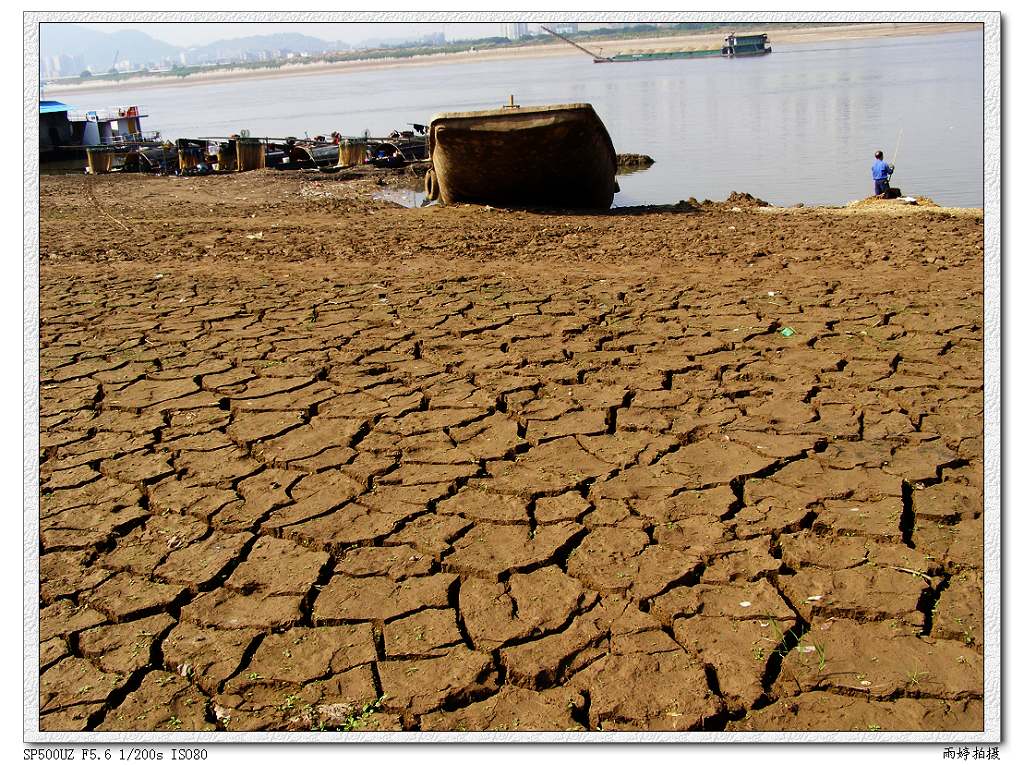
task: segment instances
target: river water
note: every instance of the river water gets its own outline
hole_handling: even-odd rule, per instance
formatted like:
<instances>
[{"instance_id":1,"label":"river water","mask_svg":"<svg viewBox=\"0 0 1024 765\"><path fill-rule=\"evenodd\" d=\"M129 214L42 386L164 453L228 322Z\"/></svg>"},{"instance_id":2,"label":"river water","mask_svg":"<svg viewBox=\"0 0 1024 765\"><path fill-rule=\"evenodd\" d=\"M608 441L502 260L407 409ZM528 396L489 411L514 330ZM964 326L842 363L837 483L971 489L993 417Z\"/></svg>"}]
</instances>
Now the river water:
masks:
<instances>
[{"instance_id":1,"label":"river water","mask_svg":"<svg viewBox=\"0 0 1024 765\"><path fill-rule=\"evenodd\" d=\"M231 82L132 88L127 86L58 96L80 108L137 103L149 114L142 128L160 130L165 137L223 136L245 128L253 135L280 137L291 135L386 133L411 123L427 123L434 113L498 107L512 93L524 105L570 102L591 102L605 123L619 153L648 153L657 161L649 170L620 177L615 205L672 203L689 197L723 199L733 190L748 192L775 204L843 204L872 194L870 167L875 149L883 148L891 161L902 131L893 183L906 194L927 196L944 206L982 206L983 196L983 40L981 30L946 34L779 45L771 55L752 59L677 60L595 65L583 54L567 53L566 57L471 63L446 63Z\"/></svg>"}]
</instances>

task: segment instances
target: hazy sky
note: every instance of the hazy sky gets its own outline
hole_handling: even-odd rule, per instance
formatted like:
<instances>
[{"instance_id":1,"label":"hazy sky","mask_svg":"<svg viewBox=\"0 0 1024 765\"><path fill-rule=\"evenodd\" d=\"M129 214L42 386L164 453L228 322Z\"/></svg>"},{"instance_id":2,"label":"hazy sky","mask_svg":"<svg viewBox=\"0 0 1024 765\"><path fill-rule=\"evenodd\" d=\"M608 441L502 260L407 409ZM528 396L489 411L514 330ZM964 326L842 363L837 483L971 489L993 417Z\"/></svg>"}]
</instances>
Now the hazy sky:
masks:
<instances>
[{"instance_id":1,"label":"hazy sky","mask_svg":"<svg viewBox=\"0 0 1024 765\"><path fill-rule=\"evenodd\" d=\"M165 42L179 46L202 45L216 40L286 32L301 33L331 41L340 40L351 44L370 38L412 38L443 31L448 39L487 37L500 34L500 22L480 23L411 23L405 22L375 23L251 22L243 23L233 22L101 23L91 22L80 25L108 32L125 29L136 29Z\"/></svg>"}]
</instances>

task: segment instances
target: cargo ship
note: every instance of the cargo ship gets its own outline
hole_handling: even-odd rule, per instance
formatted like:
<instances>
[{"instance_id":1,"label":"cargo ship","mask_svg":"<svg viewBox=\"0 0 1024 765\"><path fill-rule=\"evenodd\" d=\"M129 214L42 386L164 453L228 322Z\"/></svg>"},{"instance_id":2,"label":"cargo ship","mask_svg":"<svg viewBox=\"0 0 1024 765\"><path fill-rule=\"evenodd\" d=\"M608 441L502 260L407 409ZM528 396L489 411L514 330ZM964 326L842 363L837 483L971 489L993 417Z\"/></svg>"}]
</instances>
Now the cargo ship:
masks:
<instances>
[{"instance_id":1,"label":"cargo ship","mask_svg":"<svg viewBox=\"0 0 1024 765\"><path fill-rule=\"evenodd\" d=\"M559 38L592 57L594 63L623 63L628 62L707 58L729 58L762 56L771 53L772 49L767 34L759 34L741 35L731 34L724 38L723 44L720 48L708 49L670 51L643 53L628 53L606 56L595 53L561 34L542 26L545 31Z\"/></svg>"}]
</instances>

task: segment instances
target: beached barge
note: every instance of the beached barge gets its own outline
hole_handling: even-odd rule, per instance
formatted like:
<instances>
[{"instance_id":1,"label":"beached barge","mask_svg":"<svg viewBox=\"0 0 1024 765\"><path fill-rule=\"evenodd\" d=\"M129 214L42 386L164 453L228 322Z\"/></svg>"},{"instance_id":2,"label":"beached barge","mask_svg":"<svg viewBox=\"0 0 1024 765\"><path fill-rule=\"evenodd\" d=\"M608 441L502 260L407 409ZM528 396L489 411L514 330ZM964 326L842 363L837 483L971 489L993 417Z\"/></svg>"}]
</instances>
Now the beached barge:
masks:
<instances>
[{"instance_id":1,"label":"beached barge","mask_svg":"<svg viewBox=\"0 0 1024 765\"><path fill-rule=\"evenodd\" d=\"M86 170L90 175L117 172L145 172L169 174L205 174L211 172L234 172L266 168L334 170L371 163L380 167L401 167L428 159L424 125L412 124L413 130L396 130L384 137L363 136L348 138L336 133L311 139L251 137L247 130L225 137L180 138L172 142L161 138L160 131L142 131L141 120L147 116L139 105L82 110L58 101L40 100L39 105L39 154L41 169L59 172Z\"/></svg>"},{"instance_id":2,"label":"beached barge","mask_svg":"<svg viewBox=\"0 0 1024 765\"><path fill-rule=\"evenodd\" d=\"M296 169L315 169L330 171L370 164L382 167L398 167L427 160L426 137L403 132L384 138L359 137L350 139L338 136L336 140L251 137L243 132L226 137L179 138L175 142L156 140L121 140L111 143L100 143L83 146L88 173L131 172L170 174L203 175L213 172L240 172L268 168L283 170ZM74 168L81 169L80 161Z\"/></svg>"},{"instance_id":3,"label":"beached barge","mask_svg":"<svg viewBox=\"0 0 1024 765\"><path fill-rule=\"evenodd\" d=\"M773 52L767 34L739 35L731 34L725 38L721 48L708 49L616 54L609 57L594 52L582 46L561 34L542 26L544 30L561 39L592 57L594 63L616 63L684 59L753 57L766 55Z\"/></svg>"},{"instance_id":4,"label":"beached barge","mask_svg":"<svg viewBox=\"0 0 1024 765\"><path fill-rule=\"evenodd\" d=\"M366 135L356 138L347 138L338 134L332 135L331 140L320 137L310 140L285 139L289 149L289 164L294 167L327 169L353 166L368 163L380 167L400 167L418 162L426 161L428 157L424 126L417 126L421 134L413 131L395 131L385 138L377 138Z\"/></svg>"},{"instance_id":5,"label":"beached barge","mask_svg":"<svg viewBox=\"0 0 1024 765\"><path fill-rule=\"evenodd\" d=\"M89 147L124 147L128 144L153 142L159 139L159 131L142 131L141 121L146 115L138 105L123 106L89 110L82 110L58 101L42 100L39 104L39 157L41 167L52 169L80 168L86 159L86 152Z\"/></svg>"},{"instance_id":6,"label":"beached barge","mask_svg":"<svg viewBox=\"0 0 1024 765\"><path fill-rule=\"evenodd\" d=\"M432 166L425 180L428 200L439 198L446 204L466 202L508 207L549 207L591 209L610 208L616 189L616 155L609 133L591 105L583 103L530 107L519 107L510 103L509 107L495 110L445 113L435 116L428 129L428 143Z\"/></svg>"}]
</instances>

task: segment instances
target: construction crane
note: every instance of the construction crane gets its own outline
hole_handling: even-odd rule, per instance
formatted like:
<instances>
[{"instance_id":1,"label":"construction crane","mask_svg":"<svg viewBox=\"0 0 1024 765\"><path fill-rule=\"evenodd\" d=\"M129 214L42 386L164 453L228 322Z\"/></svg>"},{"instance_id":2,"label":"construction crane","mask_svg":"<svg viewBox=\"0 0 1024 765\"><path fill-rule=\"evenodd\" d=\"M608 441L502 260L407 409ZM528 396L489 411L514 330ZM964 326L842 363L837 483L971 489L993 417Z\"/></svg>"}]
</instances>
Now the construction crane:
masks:
<instances>
[{"instance_id":1,"label":"construction crane","mask_svg":"<svg viewBox=\"0 0 1024 765\"><path fill-rule=\"evenodd\" d=\"M593 52L575 42L567 37L541 25L541 29L554 36L559 38L592 57L595 63L601 63L609 62L613 61L609 58Z\"/></svg>"}]
</instances>

